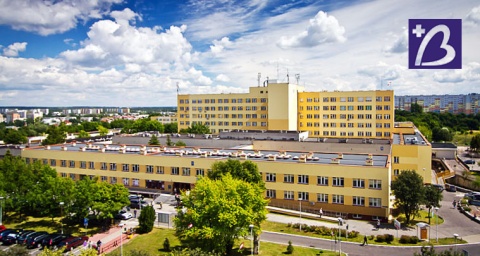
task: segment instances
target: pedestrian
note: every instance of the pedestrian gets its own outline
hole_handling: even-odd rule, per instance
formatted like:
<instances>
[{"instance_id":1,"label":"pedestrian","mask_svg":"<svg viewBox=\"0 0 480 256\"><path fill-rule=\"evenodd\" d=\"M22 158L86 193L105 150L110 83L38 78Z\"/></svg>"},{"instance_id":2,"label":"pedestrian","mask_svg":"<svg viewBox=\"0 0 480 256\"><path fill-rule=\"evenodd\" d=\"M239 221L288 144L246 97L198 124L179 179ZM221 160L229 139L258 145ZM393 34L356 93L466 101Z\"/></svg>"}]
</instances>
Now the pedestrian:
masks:
<instances>
[{"instance_id":1,"label":"pedestrian","mask_svg":"<svg viewBox=\"0 0 480 256\"><path fill-rule=\"evenodd\" d=\"M455 210L456 206L457 203L455 199L453 202L453 207Z\"/></svg>"},{"instance_id":2,"label":"pedestrian","mask_svg":"<svg viewBox=\"0 0 480 256\"><path fill-rule=\"evenodd\" d=\"M137 214L137 210L135 208L134 213L134 218L136 218Z\"/></svg>"},{"instance_id":3,"label":"pedestrian","mask_svg":"<svg viewBox=\"0 0 480 256\"><path fill-rule=\"evenodd\" d=\"M377 221L377 230L381 229L380 228L380 225L381 223L379 218Z\"/></svg>"},{"instance_id":4,"label":"pedestrian","mask_svg":"<svg viewBox=\"0 0 480 256\"><path fill-rule=\"evenodd\" d=\"M97 250L99 254L101 251L101 244L102 244L101 240L98 240L97 243Z\"/></svg>"},{"instance_id":5,"label":"pedestrian","mask_svg":"<svg viewBox=\"0 0 480 256\"><path fill-rule=\"evenodd\" d=\"M91 249L92 247L92 245L91 241L88 241L88 248Z\"/></svg>"},{"instance_id":6,"label":"pedestrian","mask_svg":"<svg viewBox=\"0 0 480 256\"><path fill-rule=\"evenodd\" d=\"M321 207L319 211L320 218L322 218L323 214L323 210Z\"/></svg>"},{"instance_id":7,"label":"pedestrian","mask_svg":"<svg viewBox=\"0 0 480 256\"><path fill-rule=\"evenodd\" d=\"M367 236L366 234L364 237L362 246L368 245L368 241Z\"/></svg>"}]
</instances>

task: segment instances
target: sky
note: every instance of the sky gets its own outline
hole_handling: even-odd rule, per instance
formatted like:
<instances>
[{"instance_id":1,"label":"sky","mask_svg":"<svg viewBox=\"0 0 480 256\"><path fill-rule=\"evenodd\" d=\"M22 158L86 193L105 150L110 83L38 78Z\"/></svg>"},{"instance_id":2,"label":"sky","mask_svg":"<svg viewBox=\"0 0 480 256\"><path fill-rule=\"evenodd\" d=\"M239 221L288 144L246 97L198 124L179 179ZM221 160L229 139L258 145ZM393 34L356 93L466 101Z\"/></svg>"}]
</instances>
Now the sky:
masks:
<instances>
[{"instance_id":1,"label":"sky","mask_svg":"<svg viewBox=\"0 0 480 256\"><path fill-rule=\"evenodd\" d=\"M179 93L246 93L249 87L258 86L259 74L261 83L267 79L282 82L300 83L308 91L393 89L396 95L443 94L457 94L480 93L480 2L476 0L368 0L345 1L335 0L137 0L0 0L0 106L114 106L121 107L176 106L177 84ZM420 70L408 69L408 19L462 19L462 70Z\"/></svg>"}]
</instances>

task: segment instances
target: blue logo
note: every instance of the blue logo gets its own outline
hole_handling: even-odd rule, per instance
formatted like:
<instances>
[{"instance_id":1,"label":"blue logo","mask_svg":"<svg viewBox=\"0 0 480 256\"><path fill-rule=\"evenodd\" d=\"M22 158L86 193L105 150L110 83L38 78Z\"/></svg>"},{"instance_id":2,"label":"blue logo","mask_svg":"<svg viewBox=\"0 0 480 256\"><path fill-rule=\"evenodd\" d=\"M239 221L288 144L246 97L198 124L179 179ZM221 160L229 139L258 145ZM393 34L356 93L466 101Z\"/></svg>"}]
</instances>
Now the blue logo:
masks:
<instances>
[{"instance_id":1,"label":"blue logo","mask_svg":"<svg viewBox=\"0 0 480 256\"><path fill-rule=\"evenodd\" d=\"M461 49L462 42L461 34L462 26L461 19L409 19L409 28L408 32L409 38L409 69L462 69Z\"/></svg>"}]
</instances>

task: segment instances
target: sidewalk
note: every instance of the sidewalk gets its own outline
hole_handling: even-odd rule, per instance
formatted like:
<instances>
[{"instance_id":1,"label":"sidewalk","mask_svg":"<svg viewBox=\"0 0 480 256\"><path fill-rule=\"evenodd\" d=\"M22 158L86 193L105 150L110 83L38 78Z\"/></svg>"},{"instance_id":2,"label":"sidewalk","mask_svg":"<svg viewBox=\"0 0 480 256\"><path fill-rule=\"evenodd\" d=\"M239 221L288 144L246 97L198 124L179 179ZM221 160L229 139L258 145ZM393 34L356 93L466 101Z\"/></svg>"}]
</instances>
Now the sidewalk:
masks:
<instances>
[{"instance_id":1,"label":"sidewalk","mask_svg":"<svg viewBox=\"0 0 480 256\"><path fill-rule=\"evenodd\" d=\"M102 243L100 250L102 254L108 253L116 249L123 244L127 243L130 241L127 234L122 234L122 231L125 227L127 231L131 229L129 228L134 228L139 225L137 219L131 219L127 221L121 221L119 225L111 228L105 232L95 234L91 237L90 237L89 241L91 241L92 245L96 246L97 242L99 239Z\"/></svg>"}]
</instances>

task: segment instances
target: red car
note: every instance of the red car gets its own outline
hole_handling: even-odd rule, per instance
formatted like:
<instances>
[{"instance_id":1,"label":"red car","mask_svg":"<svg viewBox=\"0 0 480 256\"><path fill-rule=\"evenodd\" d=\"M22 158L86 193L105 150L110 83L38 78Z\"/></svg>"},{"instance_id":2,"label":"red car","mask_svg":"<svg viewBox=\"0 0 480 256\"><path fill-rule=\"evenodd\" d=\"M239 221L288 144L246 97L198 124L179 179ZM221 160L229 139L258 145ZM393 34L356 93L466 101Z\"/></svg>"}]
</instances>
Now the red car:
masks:
<instances>
[{"instance_id":1,"label":"red car","mask_svg":"<svg viewBox=\"0 0 480 256\"><path fill-rule=\"evenodd\" d=\"M0 225L0 232L6 229L6 227L4 225Z\"/></svg>"},{"instance_id":2,"label":"red car","mask_svg":"<svg viewBox=\"0 0 480 256\"><path fill-rule=\"evenodd\" d=\"M82 245L83 245L86 241L87 243L89 238L87 236L84 236L80 237L70 237L62 241L58 244L58 248L60 248L64 247L64 251L70 251L75 248Z\"/></svg>"}]
</instances>

